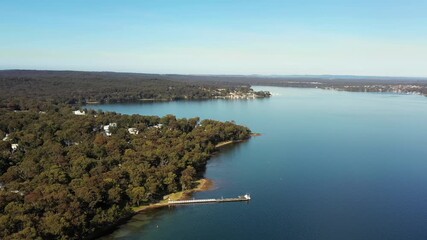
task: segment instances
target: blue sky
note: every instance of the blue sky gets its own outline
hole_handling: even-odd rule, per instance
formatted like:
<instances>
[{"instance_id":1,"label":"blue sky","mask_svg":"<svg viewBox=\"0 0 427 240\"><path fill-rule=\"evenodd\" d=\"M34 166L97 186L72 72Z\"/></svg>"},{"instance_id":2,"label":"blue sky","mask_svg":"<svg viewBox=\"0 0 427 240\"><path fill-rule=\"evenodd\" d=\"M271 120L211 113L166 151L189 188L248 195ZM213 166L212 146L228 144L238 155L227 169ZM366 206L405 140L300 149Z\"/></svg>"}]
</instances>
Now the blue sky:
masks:
<instances>
[{"instance_id":1,"label":"blue sky","mask_svg":"<svg viewBox=\"0 0 427 240\"><path fill-rule=\"evenodd\" d=\"M379 0L315 0L285 1L265 0L261 1L243 0L228 1L190 0L173 1L169 0L119 0L1 0L0 5L0 69L55 69L194 74L338 74L394 76L427 76L427 1Z\"/></svg>"}]
</instances>

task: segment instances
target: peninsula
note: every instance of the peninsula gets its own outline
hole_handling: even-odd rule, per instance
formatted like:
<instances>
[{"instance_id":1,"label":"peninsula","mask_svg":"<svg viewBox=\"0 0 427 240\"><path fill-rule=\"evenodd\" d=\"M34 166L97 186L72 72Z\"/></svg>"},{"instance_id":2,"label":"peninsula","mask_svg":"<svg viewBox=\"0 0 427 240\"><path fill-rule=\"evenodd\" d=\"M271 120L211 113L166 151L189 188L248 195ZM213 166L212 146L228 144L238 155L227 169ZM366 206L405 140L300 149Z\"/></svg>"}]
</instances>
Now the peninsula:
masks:
<instances>
[{"instance_id":1,"label":"peninsula","mask_svg":"<svg viewBox=\"0 0 427 240\"><path fill-rule=\"evenodd\" d=\"M140 79L124 73L119 79L115 74L85 73L80 76L76 73L42 72L24 71L22 76L15 72L0 71L0 233L0 239L54 239L58 238L77 239L92 238L139 211L162 206L164 199L178 200L187 198L192 192L207 189L211 182L201 179L207 162L218 150L218 143L239 142L250 138L251 130L231 122L222 122L211 120L201 120L197 117L186 119L180 119L170 115L162 117L153 116L129 115L83 109L82 105L92 102L126 102L146 98L175 100L184 98L193 99L213 99L230 94L239 95L239 99L253 97L259 94L246 86L215 86L203 83L193 84L162 79ZM268 97L267 93L261 92L262 97Z\"/></svg>"}]
</instances>

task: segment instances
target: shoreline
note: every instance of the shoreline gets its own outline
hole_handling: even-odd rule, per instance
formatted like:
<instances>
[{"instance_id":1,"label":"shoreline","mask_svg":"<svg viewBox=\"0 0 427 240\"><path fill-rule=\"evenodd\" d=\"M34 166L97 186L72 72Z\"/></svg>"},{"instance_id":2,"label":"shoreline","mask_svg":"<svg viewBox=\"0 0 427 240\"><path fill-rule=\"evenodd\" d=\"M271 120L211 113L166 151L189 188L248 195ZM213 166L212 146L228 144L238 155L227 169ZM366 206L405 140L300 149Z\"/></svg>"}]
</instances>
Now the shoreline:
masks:
<instances>
[{"instance_id":1,"label":"shoreline","mask_svg":"<svg viewBox=\"0 0 427 240\"><path fill-rule=\"evenodd\" d=\"M135 215L136 214L152 209L155 209L164 207L168 206L168 200L185 200L190 198L193 193L211 190L213 189L215 185L213 181L211 179L203 178L196 181L194 182L198 185L191 189L165 195L161 201L157 203L153 203L148 205L142 205L137 207L133 207L132 209Z\"/></svg>"},{"instance_id":2,"label":"shoreline","mask_svg":"<svg viewBox=\"0 0 427 240\"><path fill-rule=\"evenodd\" d=\"M87 239L99 239L114 232L119 226L124 224L134 216L143 212L160 208L168 207L168 199L175 200L185 200L190 198L192 193L206 191L214 189L214 182L210 179L202 178L194 182L198 185L191 189L169 194L164 196L164 199L159 202L146 205L142 205L137 207L132 207L131 209L132 211L125 216L122 216L116 223L108 225L101 229L96 230L96 231L88 236Z\"/></svg>"},{"instance_id":3,"label":"shoreline","mask_svg":"<svg viewBox=\"0 0 427 240\"><path fill-rule=\"evenodd\" d=\"M191 189L169 194L164 196L163 199L156 203L152 203L147 205L143 205L131 208L131 212L126 216L117 222L109 226L99 230L92 234L88 239L97 239L112 233L119 226L123 224L136 215L148 211L163 208L169 206L168 200L185 200L190 199L191 195L197 192L209 191L215 189L215 184L213 180L206 178L201 178L201 179L194 181L195 186ZM232 141L227 141L221 142L215 145L215 148L219 148L236 143L247 141L248 139L244 140ZM250 137L262 136L260 133L251 133Z\"/></svg>"},{"instance_id":4,"label":"shoreline","mask_svg":"<svg viewBox=\"0 0 427 240\"><path fill-rule=\"evenodd\" d=\"M239 142L237 141L223 141L225 142L221 142L215 145L215 148L220 148L224 146L230 145L231 144Z\"/></svg>"},{"instance_id":5,"label":"shoreline","mask_svg":"<svg viewBox=\"0 0 427 240\"><path fill-rule=\"evenodd\" d=\"M215 145L215 148L219 148L229 145L236 143L240 143L241 142L249 140L247 139L245 140L233 140L221 142ZM257 137L263 135L260 133L252 133L251 132L250 137Z\"/></svg>"}]
</instances>

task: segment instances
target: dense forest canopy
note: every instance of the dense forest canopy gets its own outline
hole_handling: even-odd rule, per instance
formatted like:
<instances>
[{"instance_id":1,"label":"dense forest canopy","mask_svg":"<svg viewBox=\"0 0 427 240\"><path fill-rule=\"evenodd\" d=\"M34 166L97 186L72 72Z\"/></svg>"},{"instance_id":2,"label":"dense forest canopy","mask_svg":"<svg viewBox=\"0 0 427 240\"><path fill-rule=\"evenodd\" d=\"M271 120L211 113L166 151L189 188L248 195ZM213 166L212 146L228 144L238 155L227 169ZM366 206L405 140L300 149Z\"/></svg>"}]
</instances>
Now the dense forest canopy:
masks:
<instances>
[{"instance_id":1,"label":"dense forest canopy","mask_svg":"<svg viewBox=\"0 0 427 240\"><path fill-rule=\"evenodd\" d=\"M133 102L144 100L169 100L192 99L209 99L217 97L225 96L233 91L237 91L245 93L251 91L249 84L230 84L225 82L219 83L208 81L195 81L182 79L172 75L141 74L131 73L97 72L56 71L14 70L5 70L0 72L0 104L4 106L14 107L18 106L23 107L32 107L37 105L42 101L72 104L84 104L94 102L104 103ZM269 95L263 92L259 92L260 97L268 97ZM222 92L217 90L222 88Z\"/></svg>"},{"instance_id":2,"label":"dense forest canopy","mask_svg":"<svg viewBox=\"0 0 427 240\"><path fill-rule=\"evenodd\" d=\"M170 115L163 117L130 115L90 111L83 115L74 115L71 107L60 107L46 112L1 110L0 129L0 168L0 239L44 239L61 238L80 239L91 235L95 230L112 223L131 212L131 207L156 201L166 194L191 187L192 183L203 170L217 143L224 141L248 139L250 135L250 129L227 122L219 122L211 120L187 119L178 119Z\"/></svg>"},{"instance_id":3,"label":"dense forest canopy","mask_svg":"<svg viewBox=\"0 0 427 240\"><path fill-rule=\"evenodd\" d=\"M246 85L221 84L173 80L161 75L52 71L0 71L0 239L78 239L93 238L103 229L133 214L133 207L159 201L164 195L192 188L195 180L201 177L207 161L217 149L215 145L224 141L240 141L250 138L251 132L248 128L229 122L220 122L212 120L201 120L196 117L189 119L179 119L171 115L160 117L154 116L124 115L84 109L83 105L93 101L103 103L132 102L144 99L165 100L217 98L231 95L239 97L254 96L268 97L268 92L255 93Z\"/></svg>"}]
</instances>

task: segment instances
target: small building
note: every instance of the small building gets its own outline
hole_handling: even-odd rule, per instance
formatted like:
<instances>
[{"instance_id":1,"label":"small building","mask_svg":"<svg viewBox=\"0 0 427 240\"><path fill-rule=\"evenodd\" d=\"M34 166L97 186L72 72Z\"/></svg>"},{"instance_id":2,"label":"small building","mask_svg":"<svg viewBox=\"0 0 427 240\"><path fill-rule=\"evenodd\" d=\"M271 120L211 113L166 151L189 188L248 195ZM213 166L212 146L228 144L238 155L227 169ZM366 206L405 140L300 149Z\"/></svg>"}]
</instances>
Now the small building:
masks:
<instances>
[{"instance_id":1,"label":"small building","mask_svg":"<svg viewBox=\"0 0 427 240\"><path fill-rule=\"evenodd\" d=\"M21 196L25 195L24 194L24 193L18 190L13 190L9 192L13 193L18 194Z\"/></svg>"},{"instance_id":2,"label":"small building","mask_svg":"<svg viewBox=\"0 0 427 240\"><path fill-rule=\"evenodd\" d=\"M153 127L157 129L159 129L164 125L160 123L153 126Z\"/></svg>"},{"instance_id":3,"label":"small building","mask_svg":"<svg viewBox=\"0 0 427 240\"><path fill-rule=\"evenodd\" d=\"M107 136L111 136L110 127L110 125L104 125L103 127L104 131Z\"/></svg>"},{"instance_id":4,"label":"small building","mask_svg":"<svg viewBox=\"0 0 427 240\"><path fill-rule=\"evenodd\" d=\"M6 141L10 140L8 139L9 135L10 134L6 134L4 138L1 140Z\"/></svg>"},{"instance_id":5,"label":"small building","mask_svg":"<svg viewBox=\"0 0 427 240\"><path fill-rule=\"evenodd\" d=\"M136 129L138 128L128 128L128 130L129 134L136 135L140 132Z\"/></svg>"},{"instance_id":6,"label":"small building","mask_svg":"<svg viewBox=\"0 0 427 240\"><path fill-rule=\"evenodd\" d=\"M72 112L76 115L85 115L87 114L83 111L77 110Z\"/></svg>"},{"instance_id":7,"label":"small building","mask_svg":"<svg viewBox=\"0 0 427 240\"><path fill-rule=\"evenodd\" d=\"M14 151L18 149L19 145L17 144L11 144L11 149Z\"/></svg>"},{"instance_id":8,"label":"small building","mask_svg":"<svg viewBox=\"0 0 427 240\"><path fill-rule=\"evenodd\" d=\"M112 135L110 129L112 127L117 127L117 123L109 123L108 125L104 125L103 128L105 132L105 133L107 136L111 136Z\"/></svg>"}]
</instances>

